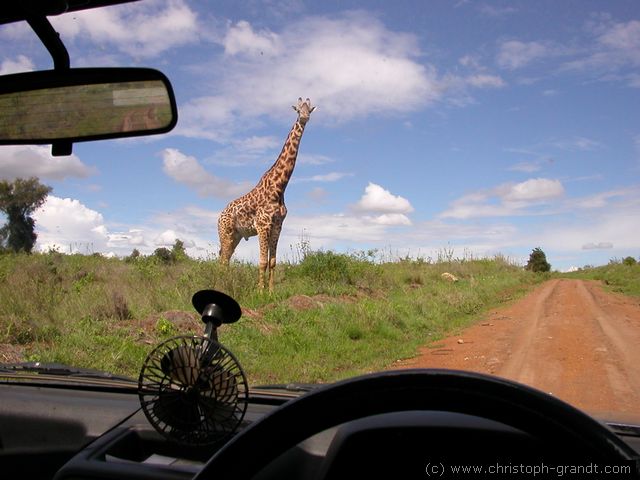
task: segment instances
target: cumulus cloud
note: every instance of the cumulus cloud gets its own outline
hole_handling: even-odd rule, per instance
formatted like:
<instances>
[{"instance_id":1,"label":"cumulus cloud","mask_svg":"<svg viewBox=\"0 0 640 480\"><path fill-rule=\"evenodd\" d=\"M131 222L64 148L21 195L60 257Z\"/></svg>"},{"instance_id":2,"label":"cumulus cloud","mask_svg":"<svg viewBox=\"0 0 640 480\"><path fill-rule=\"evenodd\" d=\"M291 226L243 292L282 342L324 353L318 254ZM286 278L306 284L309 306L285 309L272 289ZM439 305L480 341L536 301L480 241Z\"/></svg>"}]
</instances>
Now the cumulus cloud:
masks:
<instances>
[{"instance_id":1,"label":"cumulus cloud","mask_svg":"<svg viewBox=\"0 0 640 480\"><path fill-rule=\"evenodd\" d=\"M217 240L216 227L218 213L191 206L152 217L137 225L128 226L120 224L116 230L106 222L102 213L88 207L76 199L56 197L50 194L43 206L34 213L38 237L36 247L40 251L54 249L63 253L79 253L83 254L100 253L107 255L127 256L135 248L144 254L151 254L158 246L171 247L178 238L183 242L188 254L195 257L210 256L214 250L212 244L213 238Z\"/></svg>"},{"instance_id":2,"label":"cumulus cloud","mask_svg":"<svg viewBox=\"0 0 640 480\"><path fill-rule=\"evenodd\" d=\"M107 244L109 240L103 217L100 213L87 207L76 199L57 197L53 195L49 195L43 206L34 213L34 218L38 235L37 248L43 250L53 249L70 253L83 253L104 252L108 251Z\"/></svg>"},{"instance_id":3,"label":"cumulus cloud","mask_svg":"<svg viewBox=\"0 0 640 480\"><path fill-rule=\"evenodd\" d=\"M215 89L220 95L194 99L183 108L181 133L194 136L214 135L220 140L239 118L258 118L263 115L281 118L290 114L290 104L299 96L308 97L320 107L317 115L325 122L344 121L373 114L413 111L431 103L442 96L442 88L434 68L423 65L417 61L419 53L417 39L412 35L390 30L375 17L365 12L352 12L336 17L304 17L278 33L265 30L257 31L245 21L230 25L227 33L222 42L226 52L226 67L222 78L216 78ZM252 99L249 110L245 106L248 98ZM277 46L287 45L286 49Z\"/></svg>"},{"instance_id":4,"label":"cumulus cloud","mask_svg":"<svg viewBox=\"0 0 640 480\"><path fill-rule=\"evenodd\" d=\"M356 212L361 212L366 214L362 217L375 224L389 226L394 225L411 225L411 221L407 215L415 209L406 198L393 194L379 185L370 182L366 188L364 193L358 202L351 208Z\"/></svg>"},{"instance_id":5,"label":"cumulus cloud","mask_svg":"<svg viewBox=\"0 0 640 480\"><path fill-rule=\"evenodd\" d=\"M72 15L63 15L51 18L51 22L65 41L72 41L77 38L88 38L98 45L106 43L112 44L122 52L133 56L146 57L153 57L173 47L187 44L197 41L202 30L198 24L196 15L183 0L156 0L112 7L92 9L76 12Z\"/></svg>"},{"instance_id":6,"label":"cumulus cloud","mask_svg":"<svg viewBox=\"0 0 640 480\"><path fill-rule=\"evenodd\" d=\"M156 236L154 240L154 245L161 247L171 247L175 244L176 240L181 240L185 248L191 248L196 246L196 242L192 239L186 237L173 229L166 229Z\"/></svg>"},{"instance_id":7,"label":"cumulus cloud","mask_svg":"<svg viewBox=\"0 0 640 480\"><path fill-rule=\"evenodd\" d=\"M79 177L83 178L95 173L94 169L85 165L75 154L67 156L51 156L51 146L23 145L16 146L0 146L0 178L10 180L20 177L28 177L35 176L42 179L60 180L70 177Z\"/></svg>"},{"instance_id":8,"label":"cumulus cloud","mask_svg":"<svg viewBox=\"0 0 640 480\"><path fill-rule=\"evenodd\" d=\"M366 188L364 193L359 201L354 205L354 209L358 211L377 213L397 213L404 214L412 212L414 210L409 201L403 197L395 195L381 186L370 182Z\"/></svg>"},{"instance_id":9,"label":"cumulus cloud","mask_svg":"<svg viewBox=\"0 0 640 480\"><path fill-rule=\"evenodd\" d=\"M194 190L202 197L213 197L226 199L232 197L245 193L254 186L246 183L240 184L236 184L217 177L206 171L196 158L184 154L176 149L168 148L162 151L163 163L163 170L168 176Z\"/></svg>"},{"instance_id":10,"label":"cumulus cloud","mask_svg":"<svg viewBox=\"0 0 640 480\"><path fill-rule=\"evenodd\" d=\"M394 226L401 225L411 225L412 223L409 218L405 215L400 213L386 213L372 218L372 221L377 224L384 225Z\"/></svg>"},{"instance_id":11,"label":"cumulus cloud","mask_svg":"<svg viewBox=\"0 0 640 480\"><path fill-rule=\"evenodd\" d=\"M290 106L298 96L309 97L319 108L310 121L332 125L374 115L395 115L418 111L442 100L461 105L469 103L469 90L503 87L506 83L501 77L483 71L464 76L450 73L440 73L432 64L425 62L416 35L390 29L373 14L363 11L352 11L331 16L303 16L281 30L260 29L245 20L228 24L224 33L216 40L224 50L222 57L215 57L211 66L199 65L191 68L200 71L216 71L215 75L210 75L210 90L218 93L191 98L181 108L181 121L176 133L190 137L207 138L222 143L230 143L238 132L260 126L262 117L282 119L291 117ZM471 69L472 60L460 60Z\"/></svg>"},{"instance_id":12,"label":"cumulus cloud","mask_svg":"<svg viewBox=\"0 0 640 480\"><path fill-rule=\"evenodd\" d=\"M27 57L23 55L19 55L14 59L7 59L3 60L0 64L0 75L4 75L21 72L25 72L34 70L34 65L32 61Z\"/></svg>"}]
</instances>

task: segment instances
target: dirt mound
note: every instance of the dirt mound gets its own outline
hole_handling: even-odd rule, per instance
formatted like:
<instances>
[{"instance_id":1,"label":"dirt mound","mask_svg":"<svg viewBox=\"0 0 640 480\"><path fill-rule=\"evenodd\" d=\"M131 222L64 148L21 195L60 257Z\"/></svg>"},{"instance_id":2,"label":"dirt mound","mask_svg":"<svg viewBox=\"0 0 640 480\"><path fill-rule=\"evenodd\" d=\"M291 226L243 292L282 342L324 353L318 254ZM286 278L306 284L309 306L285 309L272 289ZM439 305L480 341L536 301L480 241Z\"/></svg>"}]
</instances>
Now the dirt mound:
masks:
<instances>
[{"instance_id":1,"label":"dirt mound","mask_svg":"<svg viewBox=\"0 0 640 480\"><path fill-rule=\"evenodd\" d=\"M4 344L0 344L0 364L5 363L18 363L24 361L24 348L20 345Z\"/></svg>"}]
</instances>

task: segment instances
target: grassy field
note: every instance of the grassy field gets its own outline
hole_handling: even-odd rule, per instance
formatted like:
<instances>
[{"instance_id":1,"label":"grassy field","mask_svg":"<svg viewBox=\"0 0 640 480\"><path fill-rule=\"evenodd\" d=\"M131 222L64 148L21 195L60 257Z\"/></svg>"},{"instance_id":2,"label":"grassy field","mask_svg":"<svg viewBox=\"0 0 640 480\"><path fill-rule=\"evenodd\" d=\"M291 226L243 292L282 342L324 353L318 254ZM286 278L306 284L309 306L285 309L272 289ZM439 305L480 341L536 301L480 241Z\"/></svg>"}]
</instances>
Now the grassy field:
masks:
<instances>
[{"instance_id":1,"label":"grassy field","mask_svg":"<svg viewBox=\"0 0 640 480\"><path fill-rule=\"evenodd\" d=\"M614 260L607 265L591 268L587 268L570 274L571 277L584 279L599 280L610 290L628 295L640 297L640 263L626 264L621 261Z\"/></svg>"},{"instance_id":2,"label":"grassy field","mask_svg":"<svg viewBox=\"0 0 640 480\"><path fill-rule=\"evenodd\" d=\"M300 263L279 265L275 294L257 292L257 266L235 262L226 270L216 262L184 258L172 262L153 256L122 259L52 253L26 255L0 254L0 357L62 363L104 370L136 377L147 354L160 341L176 334L202 333L202 324L189 303L193 292L205 288L219 289L235 297L245 312L238 323L220 328L220 340L238 356L252 384L299 381L320 383L387 367L398 359L413 356L419 346L452 333L477 320L488 309L518 297L546 277L527 272L502 258L447 260L433 263L422 261L373 262L365 255L345 255L328 252L306 252ZM458 276L459 282L446 282L440 277L444 271Z\"/></svg>"}]
</instances>

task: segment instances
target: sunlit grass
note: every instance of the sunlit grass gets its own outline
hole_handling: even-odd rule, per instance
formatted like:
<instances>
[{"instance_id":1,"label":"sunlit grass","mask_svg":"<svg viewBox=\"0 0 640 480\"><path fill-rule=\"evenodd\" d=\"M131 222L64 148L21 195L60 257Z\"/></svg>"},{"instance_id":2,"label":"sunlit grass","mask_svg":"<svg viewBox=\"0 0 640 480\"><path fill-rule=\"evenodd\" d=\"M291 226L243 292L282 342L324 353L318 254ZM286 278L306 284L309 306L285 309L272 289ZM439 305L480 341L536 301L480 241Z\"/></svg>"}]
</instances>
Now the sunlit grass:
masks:
<instances>
[{"instance_id":1,"label":"sunlit grass","mask_svg":"<svg viewBox=\"0 0 640 480\"><path fill-rule=\"evenodd\" d=\"M159 342L171 335L200 333L203 326L197 318L181 313L190 321L181 323L166 312L193 312L191 297L198 289L215 288L231 295L247 310L239 322L220 329L220 340L238 356L253 384L296 381L322 382L388 367L398 359L413 356L419 346L452 333L477 320L486 309L517 297L543 278L525 271L502 257L489 259L457 258L444 254L438 261L405 259L388 262L372 259L372 255L306 251L297 263L284 263L278 267L275 293L257 291L257 266L237 261L225 268L216 262L188 259L166 263L153 256L122 260L92 256L56 254L0 255L0 342L23 345L26 360L52 361L104 370L136 377L147 353ZM454 283L444 281L440 275L446 271L460 279Z\"/></svg>"}]
</instances>

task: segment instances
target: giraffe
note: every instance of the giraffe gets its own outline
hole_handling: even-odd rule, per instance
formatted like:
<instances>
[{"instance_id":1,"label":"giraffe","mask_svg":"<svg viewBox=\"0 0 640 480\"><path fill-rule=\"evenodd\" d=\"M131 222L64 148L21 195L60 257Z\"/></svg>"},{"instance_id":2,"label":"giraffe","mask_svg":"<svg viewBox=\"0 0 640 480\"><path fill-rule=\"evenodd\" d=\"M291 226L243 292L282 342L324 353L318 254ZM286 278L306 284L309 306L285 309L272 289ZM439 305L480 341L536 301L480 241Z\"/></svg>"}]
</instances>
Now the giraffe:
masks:
<instances>
[{"instance_id":1,"label":"giraffe","mask_svg":"<svg viewBox=\"0 0 640 480\"><path fill-rule=\"evenodd\" d=\"M265 172L255 187L244 195L230 202L222 212L218 220L218 230L220 242L219 258L222 264L227 265L241 238L247 239L258 234L259 244L259 288L264 291L265 283L265 274L268 267L269 281L269 292L273 291L277 244L287 212L284 200L284 193L295 166L299 145L306 124L316 107L312 107L309 98L304 101L299 97L297 105L291 106L299 114L290 131L279 156L270 169Z\"/></svg>"}]
</instances>

